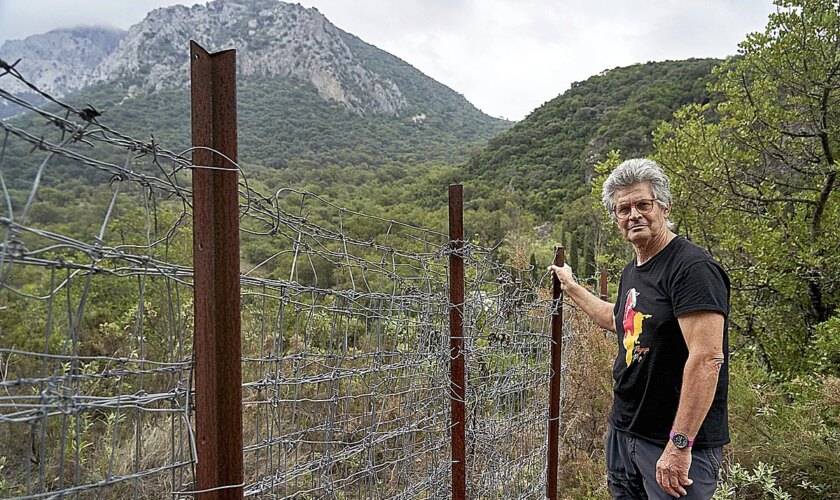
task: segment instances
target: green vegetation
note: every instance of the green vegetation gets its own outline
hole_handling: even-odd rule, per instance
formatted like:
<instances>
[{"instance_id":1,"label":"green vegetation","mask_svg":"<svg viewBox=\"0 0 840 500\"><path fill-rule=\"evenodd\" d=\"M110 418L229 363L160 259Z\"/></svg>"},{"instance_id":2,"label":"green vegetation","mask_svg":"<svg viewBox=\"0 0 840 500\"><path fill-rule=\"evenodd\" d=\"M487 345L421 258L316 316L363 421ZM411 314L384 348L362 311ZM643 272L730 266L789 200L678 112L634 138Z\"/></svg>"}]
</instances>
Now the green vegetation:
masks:
<instances>
[{"instance_id":1,"label":"green vegetation","mask_svg":"<svg viewBox=\"0 0 840 500\"><path fill-rule=\"evenodd\" d=\"M273 168L297 167L303 169L324 165L380 167L387 164L410 165L433 161L453 164L462 161L483 146L489 137L507 128L509 123L483 115L465 101L459 106L447 99L446 90L436 105L434 98L428 107L416 107L428 116L422 124L415 124L411 118L415 112L409 110L400 115L352 113L336 102L323 100L312 86L294 78L277 79L260 77L244 79L238 83L238 112L240 160L245 163L263 165ZM124 88L117 84L102 84L82 91L67 98L67 102L81 109L90 103L103 113L101 120L113 128L138 139L151 140L150 131L157 142L177 152L187 149L190 143L190 105L188 88L171 89L128 97ZM28 131L41 124L43 120L24 115L12 122Z\"/></svg>"},{"instance_id":2,"label":"green vegetation","mask_svg":"<svg viewBox=\"0 0 840 500\"><path fill-rule=\"evenodd\" d=\"M714 77L710 70L719 62L710 58L642 64L609 70L574 85L566 92L543 105L511 129L491 139L486 149L470 158L466 166L465 178L476 180L479 191L474 193L477 204L497 210L501 207L514 207L517 215L503 219L499 233L532 239L537 235L551 238L542 244L525 250L539 256L542 263L551 260L551 246L559 242L566 247L566 259L582 279L593 280L597 267L606 267L612 276L620 270L628 255L626 245L616 238L609 222L602 215L603 210L590 194L603 172L596 169L600 161L609 164L610 151L619 150L626 157L646 156L653 152L652 131L682 106L689 103L709 103L713 95L705 88ZM535 220L540 226L523 227L518 221Z\"/></svg>"},{"instance_id":3,"label":"green vegetation","mask_svg":"<svg viewBox=\"0 0 840 500\"><path fill-rule=\"evenodd\" d=\"M823 0L778 0L779 12L771 16L765 32L748 35L737 55L716 68L709 90L716 98L708 104L691 104L677 111L672 122L663 123L654 134L655 158L669 171L674 182L674 218L679 231L709 249L728 271L732 279L731 345L733 350L730 402L733 443L729 451L720 498L829 498L837 492L840 460L834 450L840 442L840 406L837 401L840 370L840 312L840 261L838 255L840 211L837 177L840 168L840 14L836 2ZM614 154L604 167L619 161Z\"/></svg>"},{"instance_id":4,"label":"green vegetation","mask_svg":"<svg viewBox=\"0 0 840 500\"><path fill-rule=\"evenodd\" d=\"M522 269L533 266L531 278L538 284L556 241L565 244L568 260L584 280L604 265L614 277L629 252L594 197L605 174L623 158L651 155L668 169L674 183L674 215L678 231L709 249L731 274L733 284L731 405L732 445L728 448L720 498L827 498L839 489L837 448L840 432L840 201L837 193L840 150L840 18L835 2L827 0L778 0L779 12L771 16L766 32L748 35L738 55L722 63L709 59L645 64L610 70L577 84L478 150L481 144L508 124L482 115L453 91L442 91L408 65L346 34L355 55L402 88L410 104L403 116L353 115L337 104L322 101L310 86L293 80L256 79L240 82L240 157L251 187L269 195L284 187L307 190L349 209L446 232L446 185L465 184L466 231L470 240L497 247L495 256ZM576 351L564 413L573 431L566 433L564 488L575 498L604 498L602 438L610 397L609 367L613 341L582 327L581 340L592 349ZM28 223L82 238L94 234L103 214L88 211L108 196L90 187L108 180L104 173L59 161L50 170ZM155 130L155 140L173 149L189 143L187 93L175 90L126 99L103 85L73 98L103 108L105 122L138 137ZM113 296L97 296L89 307L91 339L80 348L92 354L110 352L124 345L138 299L122 299L116 289ZM282 237L243 236L241 265L261 277L287 279L294 258ZM22 348L37 349L28 333L45 329L44 311L5 303L2 332ZM13 146L2 168L18 208L40 160L25 148ZM300 283L321 287L348 287L349 275L327 258L315 257L294 275ZM393 246L412 244L406 235L388 233L389 223L358 219L346 228L361 241L387 241ZM115 227L128 240L144 233L144 211L115 213ZM319 223L336 219L332 209L303 207L300 199L287 198L280 204L291 213L305 213ZM16 287L36 293L48 286L49 273L14 275ZM160 215L164 227L181 207L163 205ZM171 256L188 260L188 241L179 241ZM38 126L37 120L26 116L15 119L24 128ZM415 112L429 116L423 126L410 121ZM125 161L116 151L108 161ZM492 363L508 363L502 355ZM281 340L294 347L295 338ZM349 328L363 330L363 322Z\"/></svg>"},{"instance_id":5,"label":"green vegetation","mask_svg":"<svg viewBox=\"0 0 840 500\"><path fill-rule=\"evenodd\" d=\"M468 163L467 172L496 188L512 190L527 210L547 219L567 212L574 200L587 195L596 163L605 159L610 150L620 150L629 157L645 155L652 151L651 131L680 107L691 102L704 103L710 100L706 85L712 78L710 71L718 61L710 59L642 64L610 70L574 85L568 91L537 109L531 115L508 131L493 138L485 150L473 156Z\"/></svg>"},{"instance_id":6,"label":"green vegetation","mask_svg":"<svg viewBox=\"0 0 840 500\"><path fill-rule=\"evenodd\" d=\"M840 376L837 321L840 302L840 254L836 251L840 237L840 202L837 179L840 168L840 18L835 2L810 0L802 2L779 2L785 9L771 17L767 32L750 36L740 47L741 56L716 68L718 80L710 89L723 97L718 105L688 106L675 115L674 122L661 126L656 135L657 157L670 169L676 181L678 221L682 230L715 254L733 275L736 343L752 350L770 372L787 377L815 371ZM748 218L749 224L732 224Z\"/></svg>"}]
</instances>

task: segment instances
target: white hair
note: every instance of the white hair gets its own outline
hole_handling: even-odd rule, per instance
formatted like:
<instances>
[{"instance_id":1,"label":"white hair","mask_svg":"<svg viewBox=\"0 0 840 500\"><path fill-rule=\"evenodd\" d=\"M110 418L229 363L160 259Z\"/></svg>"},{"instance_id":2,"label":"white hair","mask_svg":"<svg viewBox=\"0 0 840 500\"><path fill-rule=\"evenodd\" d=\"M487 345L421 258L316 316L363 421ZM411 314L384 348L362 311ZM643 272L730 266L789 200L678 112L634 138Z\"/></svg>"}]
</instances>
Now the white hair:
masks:
<instances>
[{"instance_id":1,"label":"white hair","mask_svg":"<svg viewBox=\"0 0 840 500\"><path fill-rule=\"evenodd\" d=\"M604 206L614 220L617 219L614 212L616 205L614 197L616 191L630 187L634 184L646 182L650 184L655 200L663 209L670 208L672 199L669 181L659 164L652 160L644 158L628 159L615 168L603 184L601 195ZM672 223L669 219L668 224L669 229L674 228Z\"/></svg>"}]
</instances>

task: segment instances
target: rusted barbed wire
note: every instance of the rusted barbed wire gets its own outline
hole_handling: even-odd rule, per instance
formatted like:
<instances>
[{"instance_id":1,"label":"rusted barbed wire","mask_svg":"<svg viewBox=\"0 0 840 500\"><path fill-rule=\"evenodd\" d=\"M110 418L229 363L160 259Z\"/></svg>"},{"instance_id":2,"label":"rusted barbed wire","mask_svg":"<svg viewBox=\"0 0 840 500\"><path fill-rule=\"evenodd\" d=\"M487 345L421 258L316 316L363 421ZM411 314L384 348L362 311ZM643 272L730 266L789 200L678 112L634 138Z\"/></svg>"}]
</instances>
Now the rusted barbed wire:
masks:
<instances>
[{"instance_id":1,"label":"rusted barbed wire","mask_svg":"<svg viewBox=\"0 0 840 500\"><path fill-rule=\"evenodd\" d=\"M193 377L192 340L191 189L184 172L201 166L157 143L134 139L103 124L97 109L76 107L44 93L23 78L12 64L0 63L0 98L30 117L0 120L0 207L0 443L0 496L14 498L91 497L174 498L194 496ZM286 186L268 195L256 191L242 174L240 185L240 222L245 262L241 277L245 495L262 497L439 498L450 492L447 259L451 251L445 234L403 222L347 209L318 194ZM495 250L464 242L466 285L463 350L467 364L467 421L468 493L474 498L532 498L545 490L545 474L550 301L546 276L495 261ZM65 181L68 172L92 172L94 178L75 200L43 189ZM42 97L46 103L37 106L3 88L13 78ZM10 171L32 175L31 182L6 183Z\"/></svg>"}]
</instances>

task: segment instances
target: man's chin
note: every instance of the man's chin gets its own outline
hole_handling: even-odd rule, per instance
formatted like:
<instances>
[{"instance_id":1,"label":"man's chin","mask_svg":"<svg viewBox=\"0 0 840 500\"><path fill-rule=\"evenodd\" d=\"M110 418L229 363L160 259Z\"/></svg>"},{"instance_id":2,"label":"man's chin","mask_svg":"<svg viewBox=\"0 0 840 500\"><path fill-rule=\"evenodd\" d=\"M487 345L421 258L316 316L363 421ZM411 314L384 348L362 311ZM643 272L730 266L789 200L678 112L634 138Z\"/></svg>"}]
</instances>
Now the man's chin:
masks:
<instances>
[{"instance_id":1,"label":"man's chin","mask_svg":"<svg viewBox=\"0 0 840 500\"><path fill-rule=\"evenodd\" d=\"M625 239L631 243L636 244L641 243L647 240L650 236L649 232L646 227L645 227L634 230L629 230L625 235Z\"/></svg>"}]
</instances>

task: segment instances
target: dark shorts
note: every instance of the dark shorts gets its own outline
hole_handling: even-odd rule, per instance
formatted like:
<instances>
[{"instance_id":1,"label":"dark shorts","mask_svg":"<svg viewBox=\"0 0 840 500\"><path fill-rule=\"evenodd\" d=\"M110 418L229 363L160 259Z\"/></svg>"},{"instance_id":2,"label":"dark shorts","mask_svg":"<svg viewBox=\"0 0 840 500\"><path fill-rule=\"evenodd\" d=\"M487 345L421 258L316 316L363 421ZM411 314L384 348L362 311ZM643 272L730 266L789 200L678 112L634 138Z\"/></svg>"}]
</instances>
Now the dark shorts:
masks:
<instances>
[{"instance_id":1,"label":"dark shorts","mask_svg":"<svg viewBox=\"0 0 840 500\"><path fill-rule=\"evenodd\" d=\"M656 463L664 450L663 446L615 429L610 426L607 433L606 446L607 477L609 490L615 499L673 499L656 483ZM689 477L695 483L686 487L687 495L680 498L691 500L707 500L711 498L716 488L722 457L722 447L693 449Z\"/></svg>"}]
</instances>

